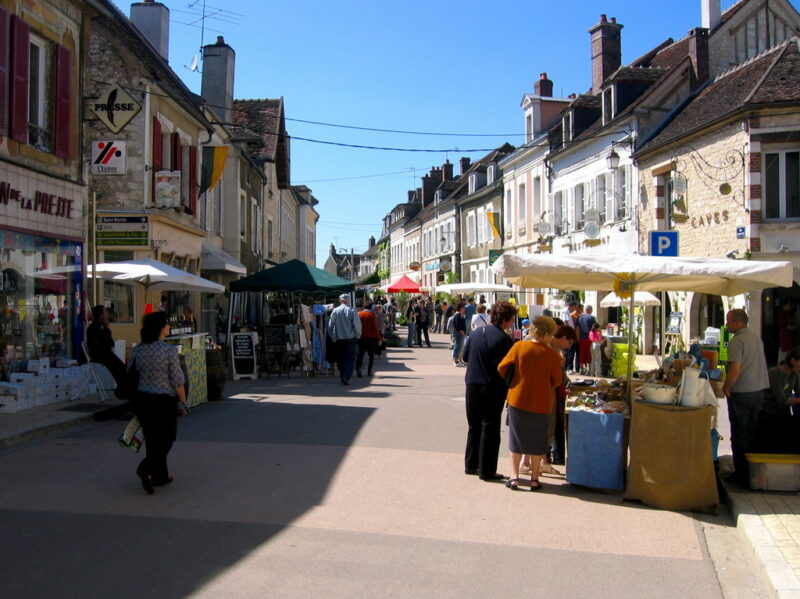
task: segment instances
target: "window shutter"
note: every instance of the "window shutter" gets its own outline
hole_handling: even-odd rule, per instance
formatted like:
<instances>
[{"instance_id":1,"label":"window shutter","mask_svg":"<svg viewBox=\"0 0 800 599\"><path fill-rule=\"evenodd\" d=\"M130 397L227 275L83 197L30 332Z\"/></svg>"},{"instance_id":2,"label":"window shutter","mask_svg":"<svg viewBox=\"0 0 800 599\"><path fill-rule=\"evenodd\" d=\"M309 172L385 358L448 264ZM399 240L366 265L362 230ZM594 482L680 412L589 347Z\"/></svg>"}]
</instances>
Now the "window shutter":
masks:
<instances>
[{"instance_id":1,"label":"window shutter","mask_svg":"<svg viewBox=\"0 0 800 599\"><path fill-rule=\"evenodd\" d=\"M55 137L55 154L60 157L68 159L72 157L72 148L70 131L72 111L71 76L71 54L70 50L58 44L56 59L56 82L55 125L54 129Z\"/></svg>"},{"instance_id":2,"label":"window shutter","mask_svg":"<svg viewBox=\"0 0 800 599\"><path fill-rule=\"evenodd\" d=\"M190 146L189 151L189 187L188 191L189 197L189 207L191 214L196 215L197 213L197 200L198 192L197 177L198 173L197 164L197 158L198 154L196 146Z\"/></svg>"},{"instance_id":3,"label":"window shutter","mask_svg":"<svg viewBox=\"0 0 800 599\"><path fill-rule=\"evenodd\" d=\"M182 171L182 155L181 148L179 133L175 132L170 135L170 170L175 171Z\"/></svg>"},{"instance_id":4,"label":"window shutter","mask_svg":"<svg viewBox=\"0 0 800 599\"><path fill-rule=\"evenodd\" d=\"M8 11L0 6L0 136L8 136L9 113L8 109L9 101L9 71L10 49L10 21Z\"/></svg>"},{"instance_id":5,"label":"window shutter","mask_svg":"<svg viewBox=\"0 0 800 599\"><path fill-rule=\"evenodd\" d=\"M9 105L11 109L10 134L13 139L24 144L28 143L28 111L29 105L28 96L29 56L29 25L15 15L11 21L12 38L11 43L11 73L10 100Z\"/></svg>"},{"instance_id":6,"label":"window shutter","mask_svg":"<svg viewBox=\"0 0 800 599\"><path fill-rule=\"evenodd\" d=\"M157 116L153 116L152 125L152 156L151 171L152 175L151 196L151 203L155 204L155 191L156 173L163 169L163 155L162 128Z\"/></svg>"}]
</instances>

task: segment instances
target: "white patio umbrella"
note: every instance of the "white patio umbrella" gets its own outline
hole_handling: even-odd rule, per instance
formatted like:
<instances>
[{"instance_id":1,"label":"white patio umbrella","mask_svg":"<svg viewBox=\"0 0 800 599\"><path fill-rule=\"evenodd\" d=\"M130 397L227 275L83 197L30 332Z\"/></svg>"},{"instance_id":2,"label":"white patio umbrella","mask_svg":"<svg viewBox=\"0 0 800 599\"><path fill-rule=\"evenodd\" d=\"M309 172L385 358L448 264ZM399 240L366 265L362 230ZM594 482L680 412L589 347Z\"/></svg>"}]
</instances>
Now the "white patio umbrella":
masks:
<instances>
[{"instance_id":1,"label":"white patio umbrella","mask_svg":"<svg viewBox=\"0 0 800 599\"><path fill-rule=\"evenodd\" d=\"M95 270L97 276L107 280L122 282L138 283L144 285L147 290L170 291L196 291L208 293L222 293L226 290L224 286L163 263L150 259L140 259L127 261L104 263L97 264Z\"/></svg>"},{"instance_id":2,"label":"white patio umbrella","mask_svg":"<svg viewBox=\"0 0 800 599\"><path fill-rule=\"evenodd\" d=\"M468 293L512 292L515 292L512 288L505 285L490 283L480 283L475 282L471 283L456 283L437 285L435 290L451 294Z\"/></svg>"},{"instance_id":3,"label":"white patio umbrella","mask_svg":"<svg viewBox=\"0 0 800 599\"><path fill-rule=\"evenodd\" d=\"M638 291L633 294L633 302L635 306L658 306L662 304L659 298L649 292L642 291ZM600 307L605 308L628 306L630 302L630 298L622 298L612 291L600 301Z\"/></svg>"},{"instance_id":4,"label":"white patio umbrella","mask_svg":"<svg viewBox=\"0 0 800 599\"><path fill-rule=\"evenodd\" d=\"M567 256L505 253L492 266L493 271L513 284L525 287L596 290L610 290L631 293L629 303L631 314L635 305L633 291L692 291L727 296L734 296L748 291L781 286L790 287L793 281L793 265L787 261L773 262L709 258L672 257L668 258L637 255L605 255ZM628 337L628 378L630 379L632 367L632 336ZM629 400L631 388L629 384Z\"/></svg>"}]
</instances>

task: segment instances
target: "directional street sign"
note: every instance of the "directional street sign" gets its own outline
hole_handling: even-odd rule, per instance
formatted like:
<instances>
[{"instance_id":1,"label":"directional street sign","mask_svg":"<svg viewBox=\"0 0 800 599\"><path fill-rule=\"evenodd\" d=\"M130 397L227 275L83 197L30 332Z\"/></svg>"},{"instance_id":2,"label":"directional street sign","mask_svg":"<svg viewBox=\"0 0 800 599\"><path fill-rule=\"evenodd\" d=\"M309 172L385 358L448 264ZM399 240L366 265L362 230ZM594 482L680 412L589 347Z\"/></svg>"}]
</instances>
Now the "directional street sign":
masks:
<instances>
[{"instance_id":1,"label":"directional street sign","mask_svg":"<svg viewBox=\"0 0 800 599\"><path fill-rule=\"evenodd\" d=\"M96 242L98 246L149 246L149 216L141 215L137 216L96 216Z\"/></svg>"}]
</instances>

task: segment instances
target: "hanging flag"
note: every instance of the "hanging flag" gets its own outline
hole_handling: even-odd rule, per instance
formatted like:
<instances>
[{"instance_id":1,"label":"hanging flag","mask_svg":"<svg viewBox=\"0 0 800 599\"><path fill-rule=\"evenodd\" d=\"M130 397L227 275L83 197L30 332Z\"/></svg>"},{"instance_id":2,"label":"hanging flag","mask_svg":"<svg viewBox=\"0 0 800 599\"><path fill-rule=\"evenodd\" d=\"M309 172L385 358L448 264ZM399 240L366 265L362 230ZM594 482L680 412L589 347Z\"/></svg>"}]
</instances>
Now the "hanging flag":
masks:
<instances>
[{"instance_id":1,"label":"hanging flag","mask_svg":"<svg viewBox=\"0 0 800 599\"><path fill-rule=\"evenodd\" d=\"M199 195L214 188L222 175L228 151L228 146L208 146L203 148L202 155L202 164Z\"/></svg>"},{"instance_id":2,"label":"hanging flag","mask_svg":"<svg viewBox=\"0 0 800 599\"><path fill-rule=\"evenodd\" d=\"M493 237L500 237L500 215L498 212L488 211L485 213L488 220L490 226L494 234Z\"/></svg>"}]
</instances>

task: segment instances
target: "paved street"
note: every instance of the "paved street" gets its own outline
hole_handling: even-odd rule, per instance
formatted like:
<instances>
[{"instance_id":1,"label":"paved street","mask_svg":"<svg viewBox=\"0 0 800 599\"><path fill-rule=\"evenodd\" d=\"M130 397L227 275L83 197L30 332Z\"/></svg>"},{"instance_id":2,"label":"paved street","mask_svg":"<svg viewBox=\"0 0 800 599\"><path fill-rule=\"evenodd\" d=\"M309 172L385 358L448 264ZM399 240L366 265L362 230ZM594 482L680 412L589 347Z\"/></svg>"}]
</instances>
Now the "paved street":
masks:
<instances>
[{"instance_id":1,"label":"paved street","mask_svg":"<svg viewBox=\"0 0 800 599\"><path fill-rule=\"evenodd\" d=\"M375 378L354 379L348 388L327 377L228 382L229 400L202 406L180 423L179 438L170 458L175 483L147 497L133 474L138 457L115 444L124 422L112 421L79 428L0 452L0 529L2 533L0 598L267 597L499 597L516 595L558 597L765 597L747 566L728 516L693 515L656 510L622 500L619 496L575 488L556 478L544 479L543 493L516 492L463 474L464 425L463 370L451 366L443 335L434 335L436 348L390 349L390 358L378 360ZM504 436L500 471L508 473Z\"/></svg>"}]
</instances>

